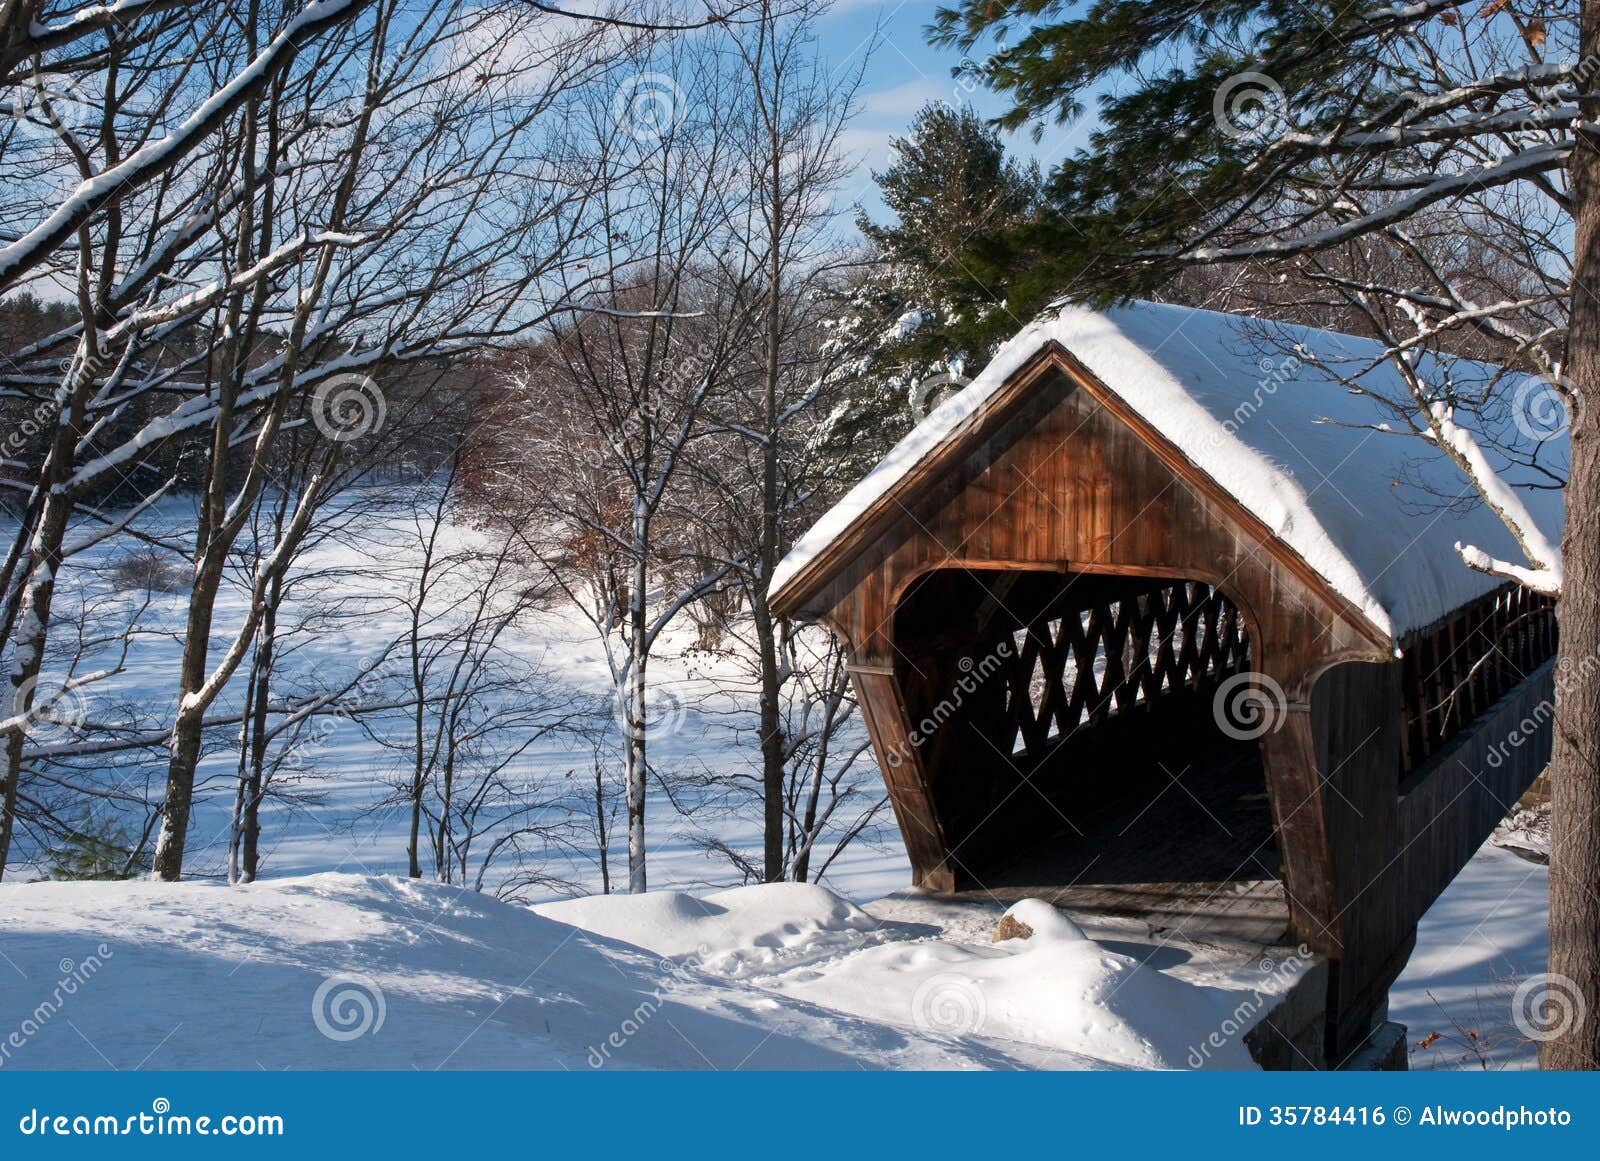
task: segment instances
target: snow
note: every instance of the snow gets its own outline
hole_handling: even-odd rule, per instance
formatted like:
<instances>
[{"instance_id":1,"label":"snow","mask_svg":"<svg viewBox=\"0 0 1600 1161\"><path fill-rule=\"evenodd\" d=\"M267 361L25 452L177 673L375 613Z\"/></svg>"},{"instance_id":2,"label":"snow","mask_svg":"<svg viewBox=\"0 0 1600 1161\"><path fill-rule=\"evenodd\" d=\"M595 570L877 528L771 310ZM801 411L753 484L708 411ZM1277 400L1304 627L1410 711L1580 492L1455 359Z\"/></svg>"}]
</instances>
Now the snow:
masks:
<instances>
[{"instance_id":1,"label":"snow","mask_svg":"<svg viewBox=\"0 0 1600 1161\"><path fill-rule=\"evenodd\" d=\"M921 461L960 435L1017 370L1052 340L1060 344L1177 449L1263 523L1379 629L1396 639L1503 583L1465 566L1453 547L1460 541L1495 559L1522 559L1515 540L1453 462L1423 440L1373 429L1394 416L1382 404L1340 384L1340 374L1386 400L1407 401L1404 384L1375 341L1182 307L1137 303L1101 311L1069 305L1048 312L1022 330L963 391L941 404L798 541L773 575L772 592L782 591L829 546L840 540ZM1516 494L1547 543L1558 542L1562 518L1560 491L1520 489ZM1462 361L1436 366L1424 359L1418 371L1481 384L1499 372ZM1514 446L1529 444L1509 422L1486 434ZM1553 465L1567 454L1564 436L1546 442L1544 458ZM1528 483L1487 450L1488 462L1514 485Z\"/></svg>"},{"instance_id":2,"label":"snow","mask_svg":"<svg viewBox=\"0 0 1600 1161\"><path fill-rule=\"evenodd\" d=\"M672 970L655 957L478 894L400 879L326 874L232 889L208 884L67 883L4 887L0 966L11 978L0 995L0 1030L23 1030L4 1065L31 1068L572 1068L622 1068L848 1067L891 1060L922 1067L957 1066L961 1055L939 1039L906 1034L802 1004L776 1006L770 999L698 973ZM100 962L92 976L41 1019L33 1014L62 978L92 957Z\"/></svg>"},{"instance_id":3,"label":"snow","mask_svg":"<svg viewBox=\"0 0 1600 1161\"><path fill-rule=\"evenodd\" d=\"M1516 1027L1513 1011L1518 984L1546 971L1548 956L1548 868L1490 843L1481 848L1419 923L1416 951L1390 993L1390 1018L1408 1027L1412 1069L1531 1069L1536 1067L1538 1043Z\"/></svg>"},{"instance_id":4,"label":"snow","mask_svg":"<svg viewBox=\"0 0 1600 1161\"><path fill-rule=\"evenodd\" d=\"M388 759L353 723L339 722L320 742L303 774L321 800L271 804L264 821L265 880L249 887L135 882L23 883L33 869L16 867L0 889L0 1067L591 1068L1189 1068L1192 1052L1242 1008L1257 1019L1296 974L1154 940L1142 922L1080 928L1035 900L1011 909L1036 934L1026 941L989 942L1002 907L949 903L912 891L881 899L909 878L903 851L891 831L851 847L823 886L791 884L722 889L737 873L706 856L662 792L651 793L651 881L666 891L524 905L392 875L404 867L404 814L383 803L395 776ZM1485 847L1424 919L1414 960L1393 992L1391 1015L1431 1044L1412 1053L1416 1067L1531 1064L1534 1046L1517 1032L1508 1014L1515 983L1545 969L1547 871L1494 847ZM689 638L668 641L653 672L685 709L652 745L664 765L700 762L728 770L749 759L748 723L731 718L706 672L713 659L680 655ZM97 717L128 701L166 714L174 692L183 594L154 593L151 633L136 640L123 673L74 692ZM293 667L306 683L327 687L381 651L396 629L394 608L378 598L334 632L302 639ZM583 626L553 613L515 629L515 647L546 660L563 685L602 692L609 684L604 657ZM196 877L219 873L234 769L226 745L206 756L189 848ZM365 565L393 556L410 531L364 515L345 537L318 545L303 564L308 571ZM142 532L173 538L192 525L192 500L167 498L141 516ZM556 781L586 756L554 741L529 750L524 775ZM548 852L551 879L597 890L596 868L581 852ZM719 817L719 832L743 848L759 843L758 820ZM1244 1067L1235 1031L1197 1061L1208 1067ZM243 594L230 585L219 604L218 633L243 615ZM335 1038L382 1018L376 1033L330 1039L312 1018L319 991ZM83 576L96 577L119 550L98 544L86 553L107 555ZM878 773L866 764L859 773L876 792ZM454 526L444 533L453 544L472 533ZM74 600L108 595L72 589Z\"/></svg>"},{"instance_id":5,"label":"snow","mask_svg":"<svg viewBox=\"0 0 1600 1161\"><path fill-rule=\"evenodd\" d=\"M685 620L665 633L651 665L652 693L668 710L650 730L651 755L658 772L647 799L651 886L701 891L740 881L725 858L706 853L698 834L713 825L719 838L742 852L761 849L760 810L731 813L714 805L698 813L700 790L676 782L708 774L744 776L760 756L750 743L758 713L738 660L693 649L697 631ZM381 664L408 621L400 599L415 570L401 564L421 533L408 516L377 506L385 491L381 484L335 500L327 521L340 532L310 547L291 574L296 586L281 624L298 626L329 599L329 585L337 585L338 614L318 614L283 656L282 689L295 699L342 690L364 666L378 670L355 691L362 706L389 705L394 665ZM372 740L362 722L337 712L310 727L284 783L294 799L268 799L261 833L263 875L277 877L334 870L373 874L404 873L408 818L394 799L401 759ZM70 698L85 720L129 720L152 737L177 709L179 646L186 621L188 592L118 592L107 578L129 547L115 539L89 546L64 574L56 608L70 610L88 604L114 626L150 600L125 659L114 639L81 659L75 676L121 667L109 678L73 688ZM561 696L588 698L609 722L612 686L606 659L591 627L575 612L556 606L519 621L502 639L507 653L539 664ZM222 725L208 744L200 767L184 872L188 878L217 878L224 870L237 763L233 730ZM911 873L891 817L887 811L829 867L825 882L844 895L873 899L906 884ZM547 788L554 822L569 817L593 758L587 741L554 734L530 744L509 773L521 786ZM554 844L530 854L525 871L537 871L542 880L521 890L530 901L602 889L594 846ZM160 746L129 759L114 754L100 767L83 760L70 777L117 792L158 799L167 756ZM195 498L171 494L138 514L137 532L170 545L193 538ZM220 655L247 614L249 575L229 573L213 626L213 658ZM851 819L883 794L881 776L867 759L846 776L857 790L840 817ZM42 854L24 834L6 876L23 882L43 872ZM241 710L246 674L236 673L209 715L224 720ZM451 522L439 533L442 552L463 552L478 543L479 532ZM51 653L38 687L43 698L62 688L64 660ZM142 805L128 805L116 819L125 834L136 839L147 819ZM40 753L74 740L60 731L34 737ZM397 728L394 714L368 715L367 724L389 732ZM624 875L621 836L612 846L612 872ZM508 862L485 882L492 892L513 868ZM858 745L862 728L851 722L844 740ZM838 828L829 829L821 845L830 852ZM82 531L102 527L85 517Z\"/></svg>"},{"instance_id":6,"label":"snow","mask_svg":"<svg viewBox=\"0 0 1600 1161\"><path fill-rule=\"evenodd\" d=\"M824 888L812 884L784 883L736 888L699 896L677 891L662 891L636 895L592 896L534 906L536 913L605 937L627 941L663 956L740 956L753 949L770 963L800 944L814 949L818 944L853 943L858 933L875 931L881 924L868 914ZM743 969L729 966L734 975Z\"/></svg>"},{"instance_id":7,"label":"snow","mask_svg":"<svg viewBox=\"0 0 1600 1161\"><path fill-rule=\"evenodd\" d=\"M970 944L928 925L880 921L820 888L793 884L749 887L696 899L680 894L598 898L530 909L432 883L331 873L232 887L199 883L89 882L0 886L0 969L14 977L0 993L0 1030L20 1033L0 1067L51 1068L398 1068L750 1068L1186 1067L1186 1057L1239 1003L1238 993L1187 982L1091 941L1069 923L1039 925L1029 940ZM1236 1037L1205 1062L1209 1067L1252 1067Z\"/></svg>"},{"instance_id":8,"label":"snow","mask_svg":"<svg viewBox=\"0 0 1600 1161\"><path fill-rule=\"evenodd\" d=\"M884 1024L900 1024L1073 1053L1116 1067L1188 1068L1190 1054L1238 1005L1239 995L1207 976L1204 983L1175 977L1096 942L1061 912L1040 900L1023 900L1009 911L1033 930L1032 937L991 944L986 921L973 930L880 919L821 888L797 883L746 887L697 897L680 893L595 897L537 906L538 914L630 943L703 971ZM1236 1036L1203 1061L1208 1067L1255 1067Z\"/></svg>"},{"instance_id":9,"label":"snow","mask_svg":"<svg viewBox=\"0 0 1600 1161\"><path fill-rule=\"evenodd\" d=\"M1298 977L1302 963L1234 960L1185 947L1083 929L1038 900L1019 902L1010 913L1033 929L1031 938L989 942L999 906L950 903L910 891L862 908L818 886L779 883L714 892L594 897L526 908L453 887L387 876L320 873L231 888L213 883L67 882L0 886L0 1068L408 1068L649 1069L1252 1068L1240 1037ZM1536 1045L1517 1033L1509 1011L1516 981L1544 970L1547 870L1487 845L1422 921L1416 953L1391 995L1391 1017L1410 1027L1413 1067L1530 1067Z\"/></svg>"}]
</instances>

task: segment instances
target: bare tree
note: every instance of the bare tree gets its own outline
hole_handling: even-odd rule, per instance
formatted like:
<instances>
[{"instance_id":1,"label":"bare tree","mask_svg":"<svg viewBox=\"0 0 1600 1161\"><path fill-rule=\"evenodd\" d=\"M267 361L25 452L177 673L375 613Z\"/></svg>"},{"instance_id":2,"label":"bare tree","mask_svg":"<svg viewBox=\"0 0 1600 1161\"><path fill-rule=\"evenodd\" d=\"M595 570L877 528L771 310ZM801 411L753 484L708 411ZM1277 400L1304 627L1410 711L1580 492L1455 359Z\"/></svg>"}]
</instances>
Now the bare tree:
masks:
<instances>
[{"instance_id":1,"label":"bare tree","mask_svg":"<svg viewBox=\"0 0 1600 1161\"><path fill-rule=\"evenodd\" d=\"M804 748L785 734L791 700L809 688L806 676L793 670L792 628L770 612L766 590L778 561L826 488L829 453L818 436L840 399L841 382L834 374L844 348L828 343L823 324L838 279L837 192L853 165L842 144L870 53L864 53L843 75L834 73L816 53L816 25L828 5L757 3L728 35L739 153L752 161L723 192L721 209L734 245L716 252L715 297L706 300L732 356L720 390L707 407L707 434L689 459L693 486L685 488L680 508L694 558L676 570L683 575L722 570L728 587L700 598L693 612L705 644L726 643L734 677L728 691L753 703L759 754L756 803L762 816L763 848L755 877L773 882L796 870L792 788ZM702 776L740 789L731 799L746 802L743 773L707 771ZM748 855L707 834L703 844L722 852L748 873Z\"/></svg>"},{"instance_id":2,"label":"bare tree","mask_svg":"<svg viewBox=\"0 0 1600 1161\"><path fill-rule=\"evenodd\" d=\"M194 12L153 38L119 38L88 67L106 79L92 136L41 109L55 136L22 152L36 199L14 198L16 276L75 285L78 317L68 326L11 354L12 386L47 397L50 433L38 459L22 464L12 483L27 493L0 579L16 712L6 735L0 862L7 851L34 686L56 585L69 557L128 526L129 515L82 544L67 541L68 527L86 499L118 489L147 505L178 479L143 483L149 470L197 460L203 504L194 547L194 584L156 864L165 877L181 874L184 835L205 714L248 653L260 616L260 600L218 658L207 654L220 573L264 485L292 401L313 396L331 433L325 469L307 478L275 554L263 559L254 587L265 595L305 534L338 458L355 390L376 418L384 404L373 374L470 350L539 323L538 293L554 265L581 257L589 196L584 149L554 110L607 68L593 26L498 5L461 11L442 3L400 13L398 4L318 4L301 12L253 2L237 22ZM68 242L56 237L51 197L56 169L101 175L70 211ZM162 159L151 168L117 168L159 145ZM237 90L211 83L236 62ZM185 129L156 138L175 117ZM66 372L47 388L65 352Z\"/></svg>"},{"instance_id":3,"label":"bare tree","mask_svg":"<svg viewBox=\"0 0 1600 1161\"><path fill-rule=\"evenodd\" d=\"M404 770L396 791L409 816L407 848L409 875L483 889L491 868L511 863L499 884L502 894L548 880L532 848L569 847L571 806L579 796L565 779L550 785L523 765L528 754L539 743L561 737L580 741L597 715L591 700L558 684L540 663L509 643L508 636L549 603L549 588L529 583L529 563L519 556L516 541L452 521L461 498L458 460L427 486L403 521L406 534L392 545L399 562L389 569L406 575L401 601L407 627L379 684L398 693L403 713L366 722L372 737L399 757Z\"/></svg>"},{"instance_id":4,"label":"bare tree","mask_svg":"<svg viewBox=\"0 0 1600 1161\"><path fill-rule=\"evenodd\" d=\"M702 419L730 361L734 336L716 326L721 316L707 304L721 289L706 269L705 256L729 244L721 190L737 155L721 61L704 43L674 41L637 60L638 73L595 111L597 125L611 124L603 202L610 232L599 276L586 293L568 292L574 319L510 366L497 423L518 438L499 441L483 474L488 505L588 620L605 650L622 734L630 892L647 889L645 817L650 771L648 741L653 715L648 665L661 635L690 602L722 585L726 570L718 566L685 578L673 568L691 555L676 493L690 446L704 434Z\"/></svg>"}]
</instances>

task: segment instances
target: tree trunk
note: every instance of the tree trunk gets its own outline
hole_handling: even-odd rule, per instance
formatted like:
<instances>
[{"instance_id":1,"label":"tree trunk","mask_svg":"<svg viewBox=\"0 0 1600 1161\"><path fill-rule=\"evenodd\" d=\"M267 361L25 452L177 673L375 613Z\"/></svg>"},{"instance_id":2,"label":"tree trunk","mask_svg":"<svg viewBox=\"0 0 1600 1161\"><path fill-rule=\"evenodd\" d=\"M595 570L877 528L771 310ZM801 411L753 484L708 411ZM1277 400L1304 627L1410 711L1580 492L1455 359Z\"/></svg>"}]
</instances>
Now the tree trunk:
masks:
<instances>
[{"instance_id":1,"label":"tree trunk","mask_svg":"<svg viewBox=\"0 0 1600 1161\"><path fill-rule=\"evenodd\" d=\"M11 696L3 708L6 716L31 712L36 696L35 688L42 666L56 580L59 575L66 532L76 501L64 487L72 468L84 385L75 380L66 411L58 421L51 450L43 471L46 495L30 554L27 587L17 628L10 682ZM8 734L4 750L3 787L0 791L0 879L7 863L13 834L23 755L27 737L26 725Z\"/></svg>"},{"instance_id":2,"label":"tree trunk","mask_svg":"<svg viewBox=\"0 0 1600 1161\"><path fill-rule=\"evenodd\" d=\"M245 807L249 777L249 759L255 716L255 692L259 663L259 652L247 682L239 744L234 801L230 817L230 828L226 872L227 881L231 886L240 883L240 865Z\"/></svg>"},{"instance_id":3,"label":"tree trunk","mask_svg":"<svg viewBox=\"0 0 1600 1161\"><path fill-rule=\"evenodd\" d=\"M611 889L604 793L603 768L597 756L594 765L594 796L597 830L597 844L602 885L602 893L610 895Z\"/></svg>"},{"instance_id":4,"label":"tree trunk","mask_svg":"<svg viewBox=\"0 0 1600 1161\"><path fill-rule=\"evenodd\" d=\"M216 543L207 543L208 535L220 529L221 500L217 492L226 473L224 451L223 464L213 468L213 494L207 499L215 518L200 521L198 566L191 594L180 668L179 702L169 747L169 766L159 834L154 859L154 871L161 880L177 881L181 878L196 769L201 753L206 705L195 695L206 682L210 638L216 598L227 556ZM218 430L226 433L229 429L219 423Z\"/></svg>"},{"instance_id":5,"label":"tree trunk","mask_svg":"<svg viewBox=\"0 0 1600 1161\"><path fill-rule=\"evenodd\" d=\"M785 815L784 809L785 763L780 696L781 677L777 661L776 626L763 594L758 600L761 612L756 618L761 677L760 706L760 735L763 775L764 881L775 882L784 879Z\"/></svg>"},{"instance_id":6,"label":"tree trunk","mask_svg":"<svg viewBox=\"0 0 1600 1161\"><path fill-rule=\"evenodd\" d=\"M630 644L631 660L627 688L625 785L627 819L629 892L637 894L647 891L645 817L648 761L647 740L648 719L647 696L647 654L649 646L646 627L648 579L642 548L637 554L630 594ZM648 544L648 529L641 517L636 517L635 544Z\"/></svg>"},{"instance_id":7,"label":"tree trunk","mask_svg":"<svg viewBox=\"0 0 1600 1161\"><path fill-rule=\"evenodd\" d=\"M270 585L260 633L260 649L255 689L254 722L249 758L249 772L246 782L242 821L242 859L241 882L254 883L258 871L260 822L259 814L264 792L267 739L267 722L275 642L276 614L282 599L282 581L276 577Z\"/></svg>"},{"instance_id":8,"label":"tree trunk","mask_svg":"<svg viewBox=\"0 0 1600 1161\"><path fill-rule=\"evenodd\" d=\"M779 558L779 419L778 396L781 375L782 303L786 193L782 168L783 154L777 123L781 108L781 89L773 95L774 114L767 130L769 138L769 241L764 384L765 442L762 449L762 514L757 577L751 597L760 654L760 722L763 781L764 880L777 883L784 875L785 817L784 813L785 761L781 714L781 673L778 662L777 625L769 608L767 588ZM772 18L764 9L763 20Z\"/></svg>"},{"instance_id":9,"label":"tree trunk","mask_svg":"<svg viewBox=\"0 0 1600 1161\"><path fill-rule=\"evenodd\" d=\"M426 682L421 651L422 616L429 589L433 545L431 541L424 557L417 598L411 610L408 641L412 702L411 708L412 768L408 794L410 818L407 845L408 877L419 880L422 876L419 851L423 800L427 778L426 749Z\"/></svg>"},{"instance_id":10,"label":"tree trunk","mask_svg":"<svg viewBox=\"0 0 1600 1161\"><path fill-rule=\"evenodd\" d=\"M799 848L794 860L792 877L795 882L809 882L811 859L822 787L826 774L839 698L830 685L824 705L823 716L818 728L818 739L816 752L812 759L810 780L797 838ZM833 669L831 659L825 661L831 673Z\"/></svg>"},{"instance_id":11,"label":"tree trunk","mask_svg":"<svg viewBox=\"0 0 1600 1161\"><path fill-rule=\"evenodd\" d=\"M1572 676L1558 691L1551 764L1550 979L1539 993L1553 1038L1542 1042L1539 1062L1544 1069L1594 1069L1600 1066L1600 820L1600 681L1587 677L1586 659L1600 656L1600 529L1594 517L1600 510L1600 140L1593 132L1578 132L1571 167L1575 244L1567 373L1583 405L1572 419L1571 469L1565 495L1566 517L1562 548L1564 579L1558 609L1560 632L1559 673ZM1600 50L1600 0L1586 0L1582 7L1581 58L1591 61ZM1586 125L1600 118L1600 101L1590 97L1581 102Z\"/></svg>"}]
</instances>

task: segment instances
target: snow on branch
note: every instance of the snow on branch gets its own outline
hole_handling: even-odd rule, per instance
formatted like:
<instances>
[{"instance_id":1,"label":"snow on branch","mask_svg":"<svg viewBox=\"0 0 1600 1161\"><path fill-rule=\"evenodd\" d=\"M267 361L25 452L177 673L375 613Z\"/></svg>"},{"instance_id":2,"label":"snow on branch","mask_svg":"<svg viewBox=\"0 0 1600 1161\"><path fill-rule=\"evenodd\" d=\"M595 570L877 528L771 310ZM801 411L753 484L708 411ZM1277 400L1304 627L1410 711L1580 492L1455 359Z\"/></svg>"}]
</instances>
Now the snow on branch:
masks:
<instances>
[{"instance_id":1,"label":"snow on branch","mask_svg":"<svg viewBox=\"0 0 1600 1161\"><path fill-rule=\"evenodd\" d=\"M1562 583L1560 567L1531 569L1498 559L1477 548L1458 541L1455 546L1457 552L1468 567L1486 574L1512 580L1535 592L1554 597L1560 595Z\"/></svg>"},{"instance_id":2,"label":"snow on branch","mask_svg":"<svg viewBox=\"0 0 1600 1161\"><path fill-rule=\"evenodd\" d=\"M45 219L0 249L0 292L12 286L82 227L101 207L162 174L210 136L242 104L280 70L288 66L306 42L328 29L353 19L374 0L316 0L301 10L262 52L167 135L144 144L118 164L81 182Z\"/></svg>"},{"instance_id":3,"label":"snow on branch","mask_svg":"<svg viewBox=\"0 0 1600 1161\"><path fill-rule=\"evenodd\" d=\"M1561 586L1562 568L1559 552L1532 518L1520 496L1490 465L1476 437L1467 429L1454 421L1453 408L1443 401L1434 401L1429 408L1429 424L1435 443L1463 468L1485 502L1503 522L1534 567L1527 569L1500 562L1476 547L1457 543L1456 550L1470 567L1516 580L1542 593L1558 594Z\"/></svg>"},{"instance_id":4,"label":"snow on branch","mask_svg":"<svg viewBox=\"0 0 1600 1161\"><path fill-rule=\"evenodd\" d=\"M1419 211L1474 191L1481 191L1522 181L1532 176L1564 167L1574 145L1570 139L1528 148L1494 163L1441 176L1409 195L1314 232L1288 238L1269 239L1241 245L1185 247L1169 254L1175 260L1200 264L1270 257L1285 257L1324 249L1414 217Z\"/></svg>"}]
</instances>

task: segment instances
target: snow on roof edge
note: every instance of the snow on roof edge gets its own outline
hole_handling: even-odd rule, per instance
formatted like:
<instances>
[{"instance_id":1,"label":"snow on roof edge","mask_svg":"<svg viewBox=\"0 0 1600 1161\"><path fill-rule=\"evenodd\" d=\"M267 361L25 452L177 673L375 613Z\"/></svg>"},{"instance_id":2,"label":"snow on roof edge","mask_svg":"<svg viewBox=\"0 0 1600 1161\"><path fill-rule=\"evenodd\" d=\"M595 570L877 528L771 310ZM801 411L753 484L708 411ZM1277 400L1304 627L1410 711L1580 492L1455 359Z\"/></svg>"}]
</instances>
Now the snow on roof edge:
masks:
<instances>
[{"instance_id":1,"label":"snow on roof edge","mask_svg":"<svg viewBox=\"0 0 1600 1161\"><path fill-rule=\"evenodd\" d=\"M1267 424L1282 440L1262 430L1249 433L1258 447L1245 438L1245 426L1222 418L1233 398L1216 386L1226 381L1236 392L1255 386L1261 373L1255 364L1238 363L1237 329L1256 320L1209 311L1139 303L1103 312L1071 305L1054 308L1022 328L965 389L934 410L796 542L774 573L768 591L777 596L833 544L849 533L914 467L954 439L1020 369L1051 341L1057 342L1318 574L1392 641L1501 583L1497 579L1469 571L1458 559L1428 563L1419 579L1400 585L1386 576L1406 548L1383 560L1365 532L1318 494L1328 477L1309 491L1275 458L1288 459L1284 446L1300 449L1275 423ZM1386 547L1403 542L1411 520L1428 533L1441 519L1406 515L1383 491L1393 483L1362 480L1357 492L1394 526ZM1169 338L1183 332L1200 372L1188 386L1156 357ZM1323 337L1338 357L1374 344L1334 332L1291 328L1303 337ZM1351 393L1327 386L1305 389L1295 403L1304 411L1310 399L1337 407ZM1157 321L1172 332L1151 347L1125 332L1147 330ZM1470 535L1493 535L1480 519ZM1386 468L1374 448L1363 457ZM1337 530L1323 526L1330 515Z\"/></svg>"}]
</instances>

